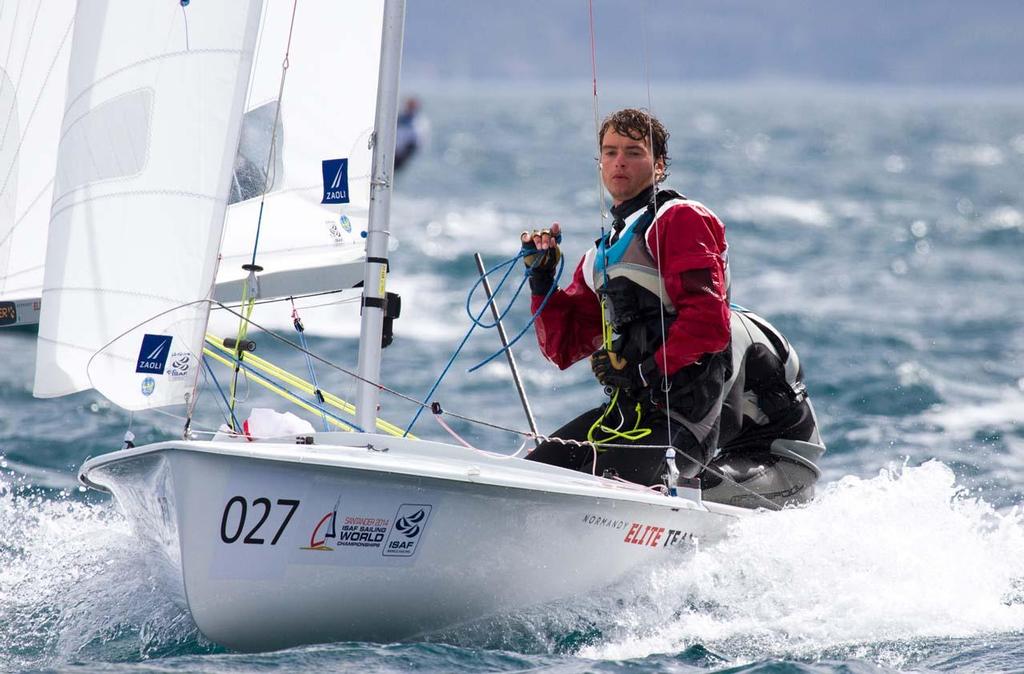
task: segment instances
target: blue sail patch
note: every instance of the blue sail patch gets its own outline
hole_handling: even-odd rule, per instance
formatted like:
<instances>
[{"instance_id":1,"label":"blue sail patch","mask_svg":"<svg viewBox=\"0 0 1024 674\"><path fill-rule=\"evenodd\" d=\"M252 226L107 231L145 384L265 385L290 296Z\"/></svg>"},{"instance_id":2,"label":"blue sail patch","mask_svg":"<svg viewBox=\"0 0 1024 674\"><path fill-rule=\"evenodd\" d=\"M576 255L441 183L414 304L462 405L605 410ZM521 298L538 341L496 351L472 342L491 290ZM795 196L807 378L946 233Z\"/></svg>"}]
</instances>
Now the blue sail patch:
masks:
<instances>
[{"instance_id":1,"label":"blue sail patch","mask_svg":"<svg viewBox=\"0 0 1024 674\"><path fill-rule=\"evenodd\" d=\"M173 337L166 335L160 335L144 334L136 368L136 373L163 374L166 366Z\"/></svg>"},{"instance_id":2,"label":"blue sail patch","mask_svg":"<svg viewBox=\"0 0 1024 674\"><path fill-rule=\"evenodd\" d=\"M322 204L338 204L349 203L348 168L348 158L322 160L323 184L323 197Z\"/></svg>"}]
</instances>

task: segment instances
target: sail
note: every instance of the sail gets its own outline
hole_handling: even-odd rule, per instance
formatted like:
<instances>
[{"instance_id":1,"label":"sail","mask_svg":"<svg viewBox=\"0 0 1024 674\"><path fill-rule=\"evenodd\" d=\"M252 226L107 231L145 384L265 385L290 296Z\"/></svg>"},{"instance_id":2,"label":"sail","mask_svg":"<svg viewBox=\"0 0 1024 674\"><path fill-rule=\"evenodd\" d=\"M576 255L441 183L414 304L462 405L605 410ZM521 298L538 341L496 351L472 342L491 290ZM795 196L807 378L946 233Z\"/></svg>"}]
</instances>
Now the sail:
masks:
<instances>
[{"instance_id":1,"label":"sail","mask_svg":"<svg viewBox=\"0 0 1024 674\"><path fill-rule=\"evenodd\" d=\"M277 297L350 287L361 281L364 244L361 235L367 228L371 166L370 140L374 125L384 0L349 2L323 1L297 4L280 111L277 102L293 7L292 0L267 0L234 172L216 297L224 302L238 302L246 273L241 265L251 263L258 222L260 226L256 263L265 269L260 276L261 297ZM261 200L265 183L269 183L266 199Z\"/></svg>"},{"instance_id":2,"label":"sail","mask_svg":"<svg viewBox=\"0 0 1024 674\"><path fill-rule=\"evenodd\" d=\"M64 101L75 4L61 0L16 0L0 3L0 128L0 326L37 322L42 285L46 242Z\"/></svg>"},{"instance_id":3,"label":"sail","mask_svg":"<svg viewBox=\"0 0 1024 674\"><path fill-rule=\"evenodd\" d=\"M92 0L78 4L76 16L47 247L34 392L37 397L53 397L93 387L113 402L130 410L184 402L195 381L209 307L205 300L211 292L261 10L260 0L218 0L214 2L139 2L135 0Z\"/></svg>"}]
</instances>

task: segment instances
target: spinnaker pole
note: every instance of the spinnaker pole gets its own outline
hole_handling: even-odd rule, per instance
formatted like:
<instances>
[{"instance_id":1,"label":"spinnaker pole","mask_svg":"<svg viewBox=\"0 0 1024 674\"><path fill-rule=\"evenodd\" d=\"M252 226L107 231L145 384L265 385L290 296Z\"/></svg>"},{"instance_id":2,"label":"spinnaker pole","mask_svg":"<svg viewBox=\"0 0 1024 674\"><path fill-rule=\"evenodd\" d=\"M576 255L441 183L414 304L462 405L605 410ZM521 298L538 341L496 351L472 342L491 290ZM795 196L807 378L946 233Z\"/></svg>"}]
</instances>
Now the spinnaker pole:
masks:
<instances>
[{"instance_id":1,"label":"spinnaker pole","mask_svg":"<svg viewBox=\"0 0 1024 674\"><path fill-rule=\"evenodd\" d=\"M375 430L380 388L373 382L379 381L382 344L382 332L385 306L390 204L394 166L399 84L404 32L405 0L385 0L376 110L374 127L368 227L366 246L366 259L362 301L362 312L357 373L360 378L357 382L356 415L359 426L370 433Z\"/></svg>"},{"instance_id":2,"label":"spinnaker pole","mask_svg":"<svg viewBox=\"0 0 1024 674\"><path fill-rule=\"evenodd\" d=\"M501 316L495 303L483 259L480 253L475 253L474 257L483 285L491 312L494 319L501 343L504 350L514 383L530 428L534 436L534 441L538 446L541 442L537 437L538 429L521 379L513 352L509 347L509 341L501 319Z\"/></svg>"}]
</instances>

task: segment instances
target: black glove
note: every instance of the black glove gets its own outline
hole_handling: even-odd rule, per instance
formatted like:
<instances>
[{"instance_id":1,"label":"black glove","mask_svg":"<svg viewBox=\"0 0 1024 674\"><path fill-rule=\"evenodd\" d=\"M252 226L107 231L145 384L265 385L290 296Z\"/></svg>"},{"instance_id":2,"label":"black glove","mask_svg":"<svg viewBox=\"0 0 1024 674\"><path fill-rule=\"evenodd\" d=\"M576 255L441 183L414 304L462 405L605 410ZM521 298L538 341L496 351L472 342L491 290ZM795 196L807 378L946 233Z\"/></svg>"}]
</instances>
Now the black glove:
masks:
<instances>
[{"instance_id":1,"label":"black glove","mask_svg":"<svg viewBox=\"0 0 1024 674\"><path fill-rule=\"evenodd\" d=\"M558 245L561 241L561 233L554 234L548 229L530 232L523 232L521 236L523 259L530 280L531 292L536 295L544 295L548 293L554 283L554 278L561 256L561 252ZM547 249L538 249L537 239L541 240L542 246L546 239L549 246Z\"/></svg>"},{"instance_id":2,"label":"black glove","mask_svg":"<svg viewBox=\"0 0 1024 674\"><path fill-rule=\"evenodd\" d=\"M604 386L617 387L625 390L634 397L638 397L643 392L662 379L653 358L649 358L638 364L631 364L614 352L609 352L605 348L593 353L590 359L593 372L598 381Z\"/></svg>"}]
</instances>

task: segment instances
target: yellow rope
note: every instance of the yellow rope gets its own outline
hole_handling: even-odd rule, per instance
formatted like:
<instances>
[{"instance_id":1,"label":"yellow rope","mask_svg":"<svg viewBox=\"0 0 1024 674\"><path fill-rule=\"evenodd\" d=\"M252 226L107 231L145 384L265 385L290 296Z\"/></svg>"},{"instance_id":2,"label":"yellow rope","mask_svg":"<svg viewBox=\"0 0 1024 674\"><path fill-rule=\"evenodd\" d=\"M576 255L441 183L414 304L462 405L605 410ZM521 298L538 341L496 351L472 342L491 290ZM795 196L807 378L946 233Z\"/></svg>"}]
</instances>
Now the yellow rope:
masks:
<instances>
[{"instance_id":1,"label":"yellow rope","mask_svg":"<svg viewBox=\"0 0 1024 674\"><path fill-rule=\"evenodd\" d=\"M242 303L244 307L243 313L244 317L240 319L236 339L236 348L230 351L236 361L232 366L234 370L230 387L229 416L233 420L236 401L236 396L238 376L244 356L243 344L246 338L250 319L255 305L255 292L250 296L249 280L255 276L251 271L243 285ZM232 429L236 432L242 429Z\"/></svg>"},{"instance_id":2,"label":"yellow rope","mask_svg":"<svg viewBox=\"0 0 1024 674\"><path fill-rule=\"evenodd\" d=\"M309 382L251 353L247 353L245 359L247 365L257 370L309 395L315 395L316 388ZM352 404L336 396L321 389L325 403L341 411L354 416L357 408ZM400 437L404 435L404 430L393 424L378 417L376 427L380 431L393 436ZM234 356L235 351L225 346L223 340L211 334L207 334L206 339L207 343L230 356ZM303 403L302 407L318 415L321 413L314 407ZM218 361L231 367L235 365L218 357ZM293 397L283 396L294 402ZM259 383L260 378L253 378ZM207 348L204 353L210 353ZM414 435L407 436L415 439Z\"/></svg>"},{"instance_id":3,"label":"yellow rope","mask_svg":"<svg viewBox=\"0 0 1024 674\"><path fill-rule=\"evenodd\" d=\"M621 431L604 425L604 422L613 406L617 406L617 401L620 389L616 388L614 393L601 416L593 423L588 431L587 440L594 444L598 451L604 451L599 445L617 439L629 441L637 441L651 434L653 429L647 428L640 428L641 416L641 404L636 402L635 415L636 421L632 429L628 431ZM605 438L599 440L594 437L597 430L607 434Z\"/></svg>"},{"instance_id":4,"label":"yellow rope","mask_svg":"<svg viewBox=\"0 0 1024 674\"><path fill-rule=\"evenodd\" d=\"M295 396L262 377L252 377L250 381L253 381L300 407L314 414L320 415L320 411L303 400ZM208 348L204 348L204 354L230 368L234 368L235 364L233 362ZM328 416L327 421L345 431L350 431L354 430L352 426Z\"/></svg>"}]
</instances>

